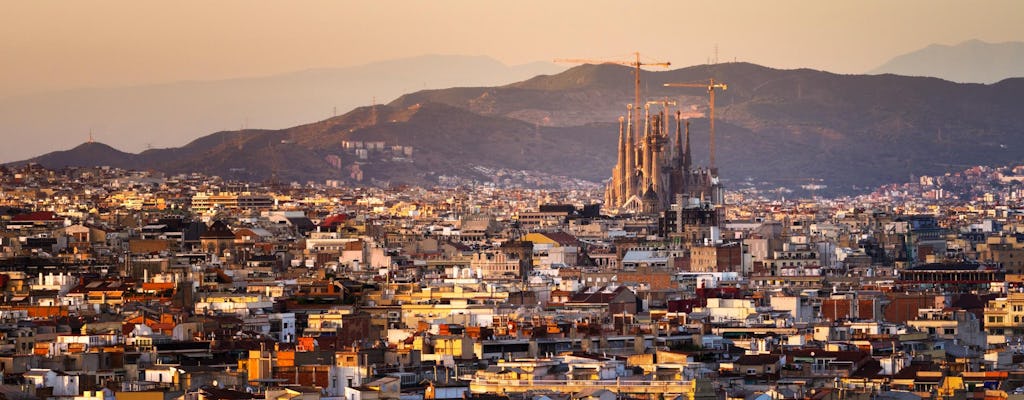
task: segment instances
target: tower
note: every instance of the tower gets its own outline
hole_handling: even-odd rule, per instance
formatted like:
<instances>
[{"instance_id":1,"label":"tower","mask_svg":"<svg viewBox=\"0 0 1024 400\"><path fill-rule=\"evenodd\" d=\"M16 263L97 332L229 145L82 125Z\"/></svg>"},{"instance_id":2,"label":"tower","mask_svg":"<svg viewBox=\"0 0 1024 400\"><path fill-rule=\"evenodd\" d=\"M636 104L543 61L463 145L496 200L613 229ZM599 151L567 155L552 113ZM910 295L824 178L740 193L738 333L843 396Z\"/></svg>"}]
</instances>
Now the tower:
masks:
<instances>
[{"instance_id":1,"label":"tower","mask_svg":"<svg viewBox=\"0 0 1024 400\"><path fill-rule=\"evenodd\" d=\"M635 177L636 173L635 168L635 145L633 136L632 117L632 105L629 105L627 115L626 139L625 162L623 166L625 170L625 179L626 193L619 201L620 205L627 200L632 195L636 193Z\"/></svg>"},{"instance_id":2,"label":"tower","mask_svg":"<svg viewBox=\"0 0 1024 400\"><path fill-rule=\"evenodd\" d=\"M692 164L691 154L690 139L690 130L689 132L690 123L688 119L685 123L685 139L682 163L683 161L682 167L685 174L689 174L691 170Z\"/></svg>"},{"instance_id":3,"label":"tower","mask_svg":"<svg viewBox=\"0 0 1024 400\"><path fill-rule=\"evenodd\" d=\"M661 128L663 127L661 120L664 114L660 113L651 117L653 127L649 135L650 151L649 162L651 174L650 185L658 202L659 207L663 204L664 194L661 179L661 156L664 142Z\"/></svg>"},{"instance_id":4,"label":"tower","mask_svg":"<svg viewBox=\"0 0 1024 400\"><path fill-rule=\"evenodd\" d=\"M681 115L681 111L676 111L676 121L677 121L675 133L673 152L673 156L674 160L677 164L681 162L683 154L682 143L681 128L682 120Z\"/></svg>"}]
</instances>

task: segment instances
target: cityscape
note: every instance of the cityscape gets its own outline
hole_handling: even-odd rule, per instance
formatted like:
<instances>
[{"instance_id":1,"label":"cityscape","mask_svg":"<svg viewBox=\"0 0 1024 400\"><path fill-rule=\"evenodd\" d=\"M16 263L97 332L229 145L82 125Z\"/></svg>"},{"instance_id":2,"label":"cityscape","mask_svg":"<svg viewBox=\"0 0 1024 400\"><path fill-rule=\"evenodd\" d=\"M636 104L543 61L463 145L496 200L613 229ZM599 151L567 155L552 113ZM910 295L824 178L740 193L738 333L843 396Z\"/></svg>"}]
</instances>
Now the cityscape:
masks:
<instances>
[{"instance_id":1,"label":"cityscape","mask_svg":"<svg viewBox=\"0 0 1024 400\"><path fill-rule=\"evenodd\" d=\"M157 147L117 133L116 122L71 138L34 140L12 113L1 112L0 229L0 400L1024 400L1024 168L1021 103L1024 93L1024 38L1010 22L1010 42L982 49L981 40L927 50L973 51L972 69L993 72L1006 50L1012 71L994 79L935 73L886 70L836 73L721 58L717 44L705 61L684 66L635 50L620 58L554 58L528 68L469 67L449 56L450 69L474 68L495 81L423 82L419 87L297 123L251 127L247 116L238 127L184 135ZM103 75L95 71L59 90L0 79L0 89L21 93L0 95L0 105L64 104L36 124L41 131L75 119L74 93L151 93L152 87L110 80L100 90L74 86ZM292 21L249 3L237 12L280 21L322 26L312 14L375 14L373 6L319 4ZM193 90L197 109L184 123L201 123L218 109L204 104L202 85L168 83L161 91ZM992 26L1024 18L1024 8L1007 1ZM446 0L424 14L444 22L441 8L467 5ZM882 13L886 8L868 1L850 13ZM324 91L361 91L350 79L338 89L323 79ZM949 27L938 13L920 31ZM536 58L563 49L538 43ZM257 84L239 75L216 85ZM553 31L563 21L538 19L536 25ZM494 30L529 28L495 19ZM126 108L115 95L90 99ZM982 35L983 26L966 24L963 35ZM527 40L516 37L494 37L496 46ZM569 4L618 10L607 2ZM473 11L509 11L495 3ZM826 6L799 20L835 12ZM884 65L906 65L911 52ZM395 63L415 75L414 61ZM229 33L205 32L213 43ZM306 85L292 74L284 86ZM608 50L576 44L583 53ZM967 21L976 10L959 4ZM764 6L728 4L734 11ZM161 120L139 111L154 127ZM440 51L409 37L426 51Z\"/></svg>"}]
</instances>

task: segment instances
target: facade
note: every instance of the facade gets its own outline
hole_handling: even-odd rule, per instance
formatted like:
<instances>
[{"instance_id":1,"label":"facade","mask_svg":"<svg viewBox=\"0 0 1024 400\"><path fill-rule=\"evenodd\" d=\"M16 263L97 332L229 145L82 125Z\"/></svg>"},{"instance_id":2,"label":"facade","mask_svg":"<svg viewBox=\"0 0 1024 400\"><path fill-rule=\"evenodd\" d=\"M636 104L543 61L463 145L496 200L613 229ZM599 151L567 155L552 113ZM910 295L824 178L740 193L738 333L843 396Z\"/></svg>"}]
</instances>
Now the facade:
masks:
<instances>
[{"instance_id":1,"label":"facade","mask_svg":"<svg viewBox=\"0 0 1024 400\"><path fill-rule=\"evenodd\" d=\"M471 269L480 278L486 280L517 280L521 275L521 266L520 259L514 255L499 251L486 251L473 254L470 264Z\"/></svg>"},{"instance_id":2,"label":"facade","mask_svg":"<svg viewBox=\"0 0 1024 400\"><path fill-rule=\"evenodd\" d=\"M274 205L274 199L267 195L248 193L197 193L191 199L191 203L192 209L196 212L204 212L209 210L221 208L228 209L256 209L269 208Z\"/></svg>"},{"instance_id":3,"label":"facade","mask_svg":"<svg viewBox=\"0 0 1024 400\"><path fill-rule=\"evenodd\" d=\"M990 301L984 309L984 327L989 335L1005 335L1007 338L1024 336L1024 293L1010 293L1005 297L1001 297Z\"/></svg>"},{"instance_id":4,"label":"facade","mask_svg":"<svg viewBox=\"0 0 1024 400\"><path fill-rule=\"evenodd\" d=\"M979 243L977 246L979 261L993 263L1002 266L1007 274L1020 274L1024 273L1024 243L1020 243L1015 236L994 236L987 238L986 243Z\"/></svg>"},{"instance_id":5,"label":"facade","mask_svg":"<svg viewBox=\"0 0 1024 400\"><path fill-rule=\"evenodd\" d=\"M908 326L937 338L949 340L957 339L965 345L983 349L987 344L986 336L977 317L972 313L962 310L922 309L919 313L918 318L907 322Z\"/></svg>"},{"instance_id":6,"label":"facade","mask_svg":"<svg viewBox=\"0 0 1024 400\"><path fill-rule=\"evenodd\" d=\"M691 254L690 269L694 272L743 272L743 259L742 248L738 242L728 242L730 243L717 244L702 246L695 246L691 248Z\"/></svg>"},{"instance_id":7,"label":"facade","mask_svg":"<svg viewBox=\"0 0 1024 400\"><path fill-rule=\"evenodd\" d=\"M721 226L724 219L722 208L708 202L702 202L696 198L680 198L662 212L658 222L658 232L660 236L668 238L676 247L688 247L704 244L717 243L721 235Z\"/></svg>"}]
</instances>

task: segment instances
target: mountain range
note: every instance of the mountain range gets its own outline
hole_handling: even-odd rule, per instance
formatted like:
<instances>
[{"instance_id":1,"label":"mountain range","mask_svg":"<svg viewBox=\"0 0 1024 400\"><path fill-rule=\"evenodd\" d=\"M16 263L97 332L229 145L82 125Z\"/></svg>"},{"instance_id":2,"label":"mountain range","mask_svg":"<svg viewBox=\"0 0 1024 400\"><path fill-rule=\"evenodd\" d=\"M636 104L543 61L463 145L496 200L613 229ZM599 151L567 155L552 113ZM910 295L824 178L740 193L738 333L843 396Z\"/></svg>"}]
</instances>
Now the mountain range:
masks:
<instances>
[{"instance_id":1,"label":"mountain range","mask_svg":"<svg viewBox=\"0 0 1024 400\"><path fill-rule=\"evenodd\" d=\"M870 74L883 74L888 73L909 76L929 76L962 83L993 83L1012 77L1024 77L1024 42L990 43L978 40L969 40L956 45L933 44L924 48L901 55L868 72Z\"/></svg>"},{"instance_id":2,"label":"mountain range","mask_svg":"<svg viewBox=\"0 0 1024 400\"><path fill-rule=\"evenodd\" d=\"M259 180L270 179L293 180L354 179L356 169L368 178L396 183L431 184L441 174L489 179L485 167L537 171L596 181L607 179L614 161L618 124L633 96L632 70L619 65L580 65L555 75L542 75L505 86L421 90L404 95L387 104L362 107L340 116L287 129L224 131L202 137L180 148L148 150L138 154L124 153L98 143L88 143L69 151L52 153L29 160L53 167L65 165L107 165L177 172L198 171L239 179ZM710 77L729 86L716 95L717 164L726 183L735 187L749 183L788 185L813 182L826 185L835 193L847 193L887 183L903 182L916 175L941 173L967 165L1000 165L1019 161L1024 144L1024 119L1017 100L1024 94L1024 79L1014 78L989 85L956 83L933 78L886 75L840 75L807 69L777 70L743 62L689 67L665 72L643 71L644 92L653 113L672 101L691 121L695 165L705 164L708 158L707 95L705 89L662 87L668 82L705 82ZM381 141L385 149L354 149Z\"/></svg>"}]
</instances>

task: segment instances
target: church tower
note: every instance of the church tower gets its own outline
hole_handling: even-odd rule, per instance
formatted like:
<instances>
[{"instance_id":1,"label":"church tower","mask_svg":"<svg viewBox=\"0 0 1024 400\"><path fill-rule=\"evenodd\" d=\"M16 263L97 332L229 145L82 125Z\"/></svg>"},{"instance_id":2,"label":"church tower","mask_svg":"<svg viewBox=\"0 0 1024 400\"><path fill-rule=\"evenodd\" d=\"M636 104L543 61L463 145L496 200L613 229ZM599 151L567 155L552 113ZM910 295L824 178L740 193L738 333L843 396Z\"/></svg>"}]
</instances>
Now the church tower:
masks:
<instances>
[{"instance_id":1,"label":"church tower","mask_svg":"<svg viewBox=\"0 0 1024 400\"><path fill-rule=\"evenodd\" d=\"M632 117L632 105L629 105L629 110L627 114L626 141L625 158L625 177L626 193L623 197L619 199L620 205L629 199L629 197L636 193L636 187L635 182L636 178L635 161L635 146L633 134Z\"/></svg>"}]
</instances>

